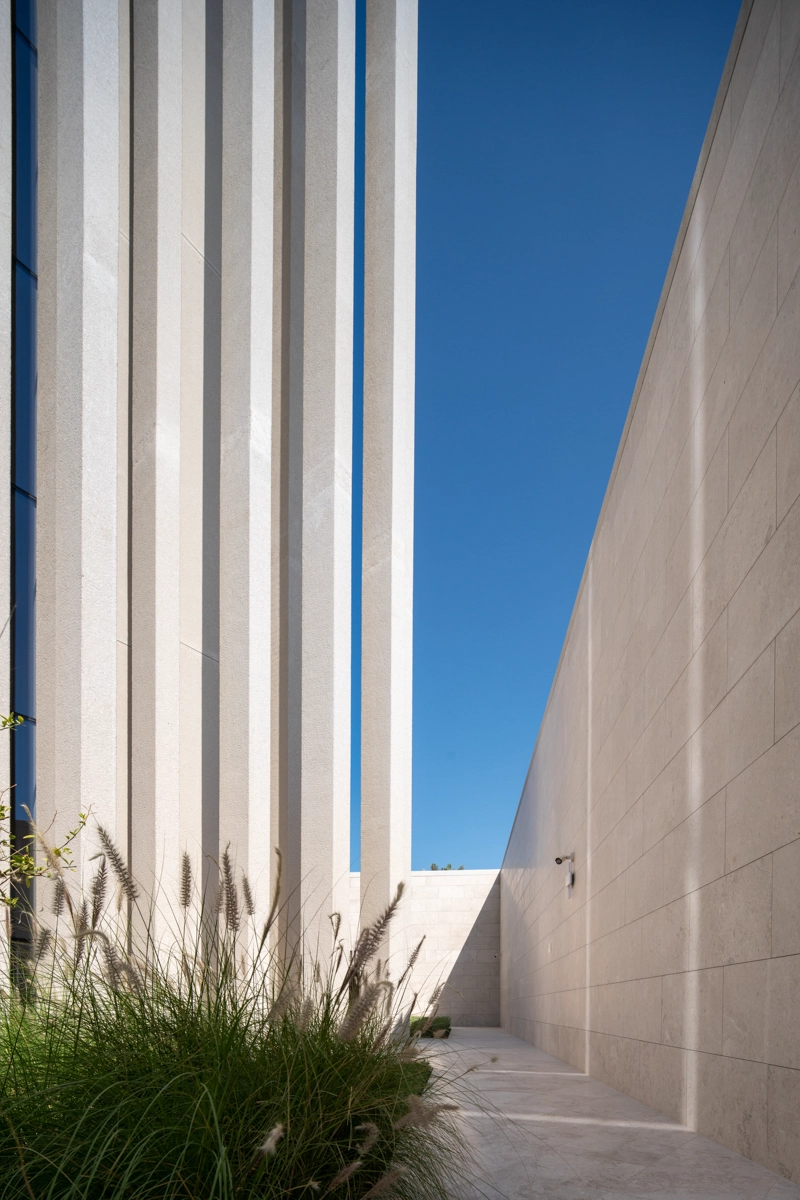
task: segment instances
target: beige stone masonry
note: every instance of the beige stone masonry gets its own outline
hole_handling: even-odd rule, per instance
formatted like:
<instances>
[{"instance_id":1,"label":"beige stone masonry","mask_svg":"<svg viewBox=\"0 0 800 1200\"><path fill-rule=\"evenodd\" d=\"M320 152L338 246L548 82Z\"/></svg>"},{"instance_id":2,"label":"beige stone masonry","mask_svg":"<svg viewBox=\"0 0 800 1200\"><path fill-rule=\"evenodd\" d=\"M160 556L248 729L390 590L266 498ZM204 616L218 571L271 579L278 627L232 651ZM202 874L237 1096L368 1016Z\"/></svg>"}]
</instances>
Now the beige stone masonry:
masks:
<instances>
[{"instance_id":1,"label":"beige stone masonry","mask_svg":"<svg viewBox=\"0 0 800 1200\"><path fill-rule=\"evenodd\" d=\"M502 872L502 1015L507 1030L795 1181L800 1181L798 982L800 978L800 513L800 21L796 0L748 0L744 3L514 825ZM554 856L575 852L576 887L569 898Z\"/></svg>"}]
</instances>

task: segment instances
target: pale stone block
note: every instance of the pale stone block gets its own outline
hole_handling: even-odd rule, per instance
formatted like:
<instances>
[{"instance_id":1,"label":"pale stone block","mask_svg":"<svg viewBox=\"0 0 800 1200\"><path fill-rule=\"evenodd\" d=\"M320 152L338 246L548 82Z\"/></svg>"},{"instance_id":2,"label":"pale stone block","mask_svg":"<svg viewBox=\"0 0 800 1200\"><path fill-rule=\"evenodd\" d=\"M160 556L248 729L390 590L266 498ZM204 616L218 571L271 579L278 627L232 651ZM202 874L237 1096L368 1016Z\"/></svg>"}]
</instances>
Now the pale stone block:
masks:
<instances>
[{"instance_id":1,"label":"pale stone block","mask_svg":"<svg viewBox=\"0 0 800 1200\"><path fill-rule=\"evenodd\" d=\"M776 491L776 444L774 438L769 438L744 485L734 501L722 528L694 578L693 587L695 645L705 638L775 531L776 525L775 497Z\"/></svg>"},{"instance_id":2,"label":"pale stone block","mask_svg":"<svg viewBox=\"0 0 800 1200\"><path fill-rule=\"evenodd\" d=\"M777 101L779 62L780 7L775 0L759 0L751 8L736 62L736 69L731 80L730 89L732 104L732 123L735 130L746 104L758 86L758 72L765 73L769 66L770 83L774 83L774 96ZM775 73L774 81L770 78Z\"/></svg>"},{"instance_id":3,"label":"pale stone block","mask_svg":"<svg viewBox=\"0 0 800 1200\"><path fill-rule=\"evenodd\" d=\"M690 909L687 898L681 898L647 915L641 922L642 929L641 938L642 947L641 966L641 976L645 977L669 974L686 970L689 963Z\"/></svg>"},{"instance_id":4,"label":"pale stone block","mask_svg":"<svg viewBox=\"0 0 800 1200\"><path fill-rule=\"evenodd\" d=\"M726 804L726 862L729 871L800 837L800 728L796 728L786 735L729 785Z\"/></svg>"},{"instance_id":5,"label":"pale stone block","mask_svg":"<svg viewBox=\"0 0 800 1200\"><path fill-rule=\"evenodd\" d=\"M728 606L728 662L729 680L737 680L763 650L776 636L797 610L800 593L800 505L796 502L753 566Z\"/></svg>"},{"instance_id":6,"label":"pale stone block","mask_svg":"<svg viewBox=\"0 0 800 1200\"><path fill-rule=\"evenodd\" d=\"M630 981L624 984L624 1036L650 1042L661 1042L662 1011L662 981L659 976Z\"/></svg>"},{"instance_id":7,"label":"pale stone block","mask_svg":"<svg viewBox=\"0 0 800 1200\"><path fill-rule=\"evenodd\" d=\"M646 1104L657 1109L675 1120L683 1121L685 1110L685 1052L680 1048L645 1042L641 1046L640 1057L639 1088L631 1093Z\"/></svg>"},{"instance_id":8,"label":"pale stone block","mask_svg":"<svg viewBox=\"0 0 800 1200\"><path fill-rule=\"evenodd\" d=\"M724 967L724 990L722 1051L726 1056L765 1062L771 1060L768 1050L769 1011L767 1002L769 991L767 974L769 962L762 960Z\"/></svg>"},{"instance_id":9,"label":"pale stone block","mask_svg":"<svg viewBox=\"0 0 800 1200\"><path fill-rule=\"evenodd\" d=\"M661 906L663 902L664 881L663 876L663 842L659 841L632 864L625 873L625 922L631 922Z\"/></svg>"},{"instance_id":10,"label":"pale stone block","mask_svg":"<svg viewBox=\"0 0 800 1200\"><path fill-rule=\"evenodd\" d=\"M800 388L796 389L779 419L777 429L777 523L781 522L800 494Z\"/></svg>"},{"instance_id":11,"label":"pale stone block","mask_svg":"<svg viewBox=\"0 0 800 1200\"><path fill-rule=\"evenodd\" d=\"M699 1053L690 1055L687 1061L687 1112L689 1123L701 1133L723 1143L738 1152L763 1164L766 1160L767 1090L767 1064Z\"/></svg>"},{"instance_id":12,"label":"pale stone block","mask_svg":"<svg viewBox=\"0 0 800 1200\"><path fill-rule=\"evenodd\" d=\"M723 875L725 868L725 790L710 799L667 835L664 841L664 901L668 902L693 892Z\"/></svg>"},{"instance_id":13,"label":"pale stone block","mask_svg":"<svg viewBox=\"0 0 800 1200\"><path fill-rule=\"evenodd\" d=\"M770 938L772 866L770 857L758 860L700 889L691 900L690 965L692 969L737 963L767 957L770 952Z\"/></svg>"},{"instance_id":14,"label":"pale stone block","mask_svg":"<svg viewBox=\"0 0 800 1200\"><path fill-rule=\"evenodd\" d=\"M711 629L704 641L700 644L685 670L667 697L665 703L665 754L672 760L705 720L723 699L727 690L727 620L724 612Z\"/></svg>"},{"instance_id":15,"label":"pale stone block","mask_svg":"<svg viewBox=\"0 0 800 1200\"><path fill-rule=\"evenodd\" d=\"M800 1122L796 1119L800 1108L800 1072L771 1065L768 1069L768 1140L766 1166L794 1182L800 1182Z\"/></svg>"},{"instance_id":16,"label":"pale stone block","mask_svg":"<svg viewBox=\"0 0 800 1200\"><path fill-rule=\"evenodd\" d=\"M648 724L687 665L692 655L692 595L688 590L678 605L645 669L644 721Z\"/></svg>"},{"instance_id":17,"label":"pale stone block","mask_svg":"<svg viewBox=\"0 0 800 1200\"><path fill-rule=\"evenodd\" d=\"M640 1041L612 1035L592 1034L590 1038L588 1061L585 1068L590 1074L613 1087L632 1095L638 1094L640 1077L640 1060L642 1045Z\"/></svg>"},{"instance_id":18,"label":"pale stone block","mask_svg":"<svg viewBox=\"0 0 800 1200\"><path fill-rule=\"evenodd\" d=\"M779 99L732 234L730 247L731 269L731 312L735 313L748 282L765 237L783 196L795 163L796 151L796 132L800 118L800 59L788 71Z\"/></svg>"},{"instance_id":19,"label":"pale stone block","mask_svg":"<svg viewBox=\"0 0 800 1200\"><path fill-rule=\"evenodd\" d=\"M640 798L628 811L608 840L610 844L612 878L623 872L639 858L643 851L643 824L644 810L643 799Z\"/></svg>"},{"instance_id":20,"label":"pale stone block","mask_svg":"<svg viewBox=\"0 0 800 1200\"><path fill-rule=\"evenodd\" d=\"M625 980L639 978L642 974L642 921L637 921L592 942L589 947L589 978L596 984L619 982Z\"/></svg>"},{"instance_id":21,"label":"pale stone block","mask_svg":"<svg viewBox=\"0 0 800 1200\"><path fill-rule=\"evenodd\" d=\"M714 968L706 970L684 972L665 976L662 981L662 1016L661 1041L666 1044L680 1046L686 1049L718 1054L722 1051L723 968Z\"/></svg>"},{"instance_id":22,"label":"pale stone block","mask_svg":"<svg viewBox=\"0 0 800 1200\"><path fill-rule=\"evenodd\" d=\"M669 552L666 564L666 614L668 621L693 579L727 514L728 508L728 484L727 433L722 438L698 487L689 511ZM696 422L691 436L700 436Z\"/></svg>"},{"instance_id":23,"label":"pale stone block","mask_svg":"<svg viewBox=\"0 0 800 1200\"><path fill-rule=\"evenodd\" d=\"M625 875L621 874L598 893L589 902L589 914L586 919L590 926L590 935L592 939L599 938L625 924L625 892L626 886Z\"/></svg>"},{"instance_id":24,"label":"pale stone block","mask_svg":"<svg viewBox=\"0 0 800 1200\"><path fill-rule=\"evenodd\" d=\"M589 847L593 849L598 846L618 823L627 810L626 769L624 764L614 778L591 809L588 818L588 827Z\"/></svg>"},{"instance_id":25,"label":"pale stone block","mask_svg":"<svg viewBox=\"0 0 800 1200\"><path fill-rule=\"evenodd\" d=\"M586 1028L595 1032L622 1035L624 1030L625 983L616 983L588 987L586 995Z\"/></svg>"},{"instance_id":26,"label":"pale stone block","mask_svg":"<svg viewBox=\"0 0 800 1200\"><path fill-rule=\"evenodd\" d=\"M796 164L779 207L777 220L778 228L778 289L777 302L780 309L800 268L800 159Z\"/></svg>"},{"instance_id":27,"label":"pale stone block","mask_svg":"<svg viewBox=\"0 0 800 1200\"><path fill-rule=\"evenodd\" d=\"M689 815L691 808L691 793L690 779L691 761L687 744L676 755L643 796L643 846L647 849L654 846Z\"/></svg>"},{"instance_id":28,"label":"pale stone block","mask_svg":"<svg viewBox=\"0 0 800 1200\"><path fill-rule=\"evenodd\" d=\"M699 318L696 337L680 385L686 392L689 412L693 418L697 414L730 330L730 257L727 248L710 291L701 262L692 274L692 285L696 291L696 304ZM696 480L712 456L711 449L705 444L698 446L695 440L694 472ZM702 422L698 428L704 432ZM697 426L693 431L696 439Z\"/></svg>"},{"instance_id":29,"label":"pale stone block","mask_svg":"<svg viewBox=\"0 0 800 1200\"><path fill-rule=\"evenodd\" d=\"M800 908L800 837L773 853L772 900L772 955L800 954L800 921L796 918Z\"/></svg>"},{"instance_id":30,"label":"pale stone block","mask_svg":"<svg viewBox=\"0 0 800 1200\"><path fill-rule=\"evenodd\" d=\"M774 652L771 645L756 661L691 739L693 808L698 806L733 779L772 745L774 732Z\"/></svg>"},{"instance_id":31,"label":"pale stone block","mask_svg":"<svg viewBox=\"0 0 800 1200\"><path fill-rule=\"evenodd\" d=\"M666 755L666 738L665 723L666 705L661 705L637 743L633 748L626 762L626 783L627 801L629 805L634 804L660 773L668 761Z\"/></svg>"},{"instance_id":32,"label":"pale stone block","mask_svg":"<svg viewBox=\"0 0 800 1200\"><path fill-rule=\"evenodd\" d=\"M702 433L700 445L695 444L695 457L705 452L698 465L699 470L704 469L703 460L709 459L738 407L739 416L729 431L729 503L737 494L772 427L768 423L759 441L747 442L747 436L753 423L750 412L753 403L752 379L760 361L771 362L770 338L775 328L777 273L777 222L774 220L739 308L733 317L730 333L713 373L697 417Z\"/></svg>"},{"instance_id":33,"label":"pale stone block","mask_svg":"<svg viewBox=\"0 0 800 1200\"><path fill-rule=\"evenodd\" d=\"M768 1053L764 1056L771 1064L800 1070L800 959L800 955L795 955L773 959L767 964L768 994L768 1010L765 1015L768 1029Z\"/></svg>"},{"instance_id":34,"label":"pale stone block","mask_svg":"<svg viewBox=\"0 0 800 1200\"><path fill-rule=\"evenodd\" d=\"M800 38L800 8L795 0L780 0L780 87L783 88L791 67L796 60L796 52Z\"/></svg>"},{"instance_id":35,"label":"pale stone block","mask_svg":"<svg viewBox=\"0 0 800 1200\"><path fill-rule=\"evenodd\" d=\"M769 646L729 692L723 704L728 726L728 770L730 778L734 778L762 753L771 746L774 740L774 650Z\"/></svg>"},{"instance_id":36,"label":"pale stone block","mask_svg":"<svg viewBox=\"0 0 800 1200\"><path fill-rule=\"evenodd\" d=\"M730 499L736 495L795 388L800 374L800 349L793 335L800 313L800 298L796 279L790 287L757 358L730 421L729 431Z\"/></svg>"}]
</instances>

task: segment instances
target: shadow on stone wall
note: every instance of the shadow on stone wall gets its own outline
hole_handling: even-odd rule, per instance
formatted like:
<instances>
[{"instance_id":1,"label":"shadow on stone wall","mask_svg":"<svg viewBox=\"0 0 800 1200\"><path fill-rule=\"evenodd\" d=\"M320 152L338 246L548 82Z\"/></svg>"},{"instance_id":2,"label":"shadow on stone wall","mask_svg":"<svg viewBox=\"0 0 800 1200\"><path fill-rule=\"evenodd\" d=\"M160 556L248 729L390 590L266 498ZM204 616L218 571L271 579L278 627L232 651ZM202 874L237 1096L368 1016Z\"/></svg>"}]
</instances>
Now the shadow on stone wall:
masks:
<instances>
[{"instance_id":1,"label":"shadow on stone wall","mask_svg":"<svg viewBox=\"0 0 800 1200\"><path fill-rule=\"evenodd\" d=\"M499 874L477 917L449 974L441 998L439 1012L451 1018L453 1025L495 1027L500 1025L500 879Z\"/></svg>"}]
</instances>

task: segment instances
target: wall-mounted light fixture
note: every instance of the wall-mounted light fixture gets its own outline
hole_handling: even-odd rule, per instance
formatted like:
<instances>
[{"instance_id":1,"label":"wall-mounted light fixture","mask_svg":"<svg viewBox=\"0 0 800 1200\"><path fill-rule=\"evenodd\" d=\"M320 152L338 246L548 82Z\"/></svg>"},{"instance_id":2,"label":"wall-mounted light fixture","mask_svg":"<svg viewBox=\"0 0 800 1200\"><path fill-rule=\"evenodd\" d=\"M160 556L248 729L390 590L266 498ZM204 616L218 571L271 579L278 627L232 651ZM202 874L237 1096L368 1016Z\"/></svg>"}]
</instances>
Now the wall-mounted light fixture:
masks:
<instances>
[{"instance_id":1,"label":"wall-mounted light fixture","mask_svg":"<svg viewBox=\"0 0 800 1200\"><path fill-rule=\"evenodd\" d=\"M561 865L566 861L568 868L566 878L566 884L568 897L571 896L575 878L574 873L574 854L566 854L555 858L556 865Z\"/></svg>"}]
</instances>

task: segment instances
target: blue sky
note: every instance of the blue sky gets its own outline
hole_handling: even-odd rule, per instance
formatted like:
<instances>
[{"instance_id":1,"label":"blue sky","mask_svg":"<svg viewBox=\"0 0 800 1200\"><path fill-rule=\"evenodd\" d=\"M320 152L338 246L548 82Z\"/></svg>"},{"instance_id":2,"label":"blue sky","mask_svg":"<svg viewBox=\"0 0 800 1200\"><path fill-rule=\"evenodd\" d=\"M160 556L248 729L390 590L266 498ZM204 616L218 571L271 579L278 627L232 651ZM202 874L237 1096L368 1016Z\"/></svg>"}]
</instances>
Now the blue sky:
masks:
<instances>
[{"instance_id":1,"label":"blue sky","mask_svg":"<svg viewBox=\"0 0 800 1200\"><path fill-rule=\"evenodd\" d=\"M420 0L417 313L417 385L413 865L500 866L739 9L738 0L674 0L667 6L644 0L561 0L557 5L537 0ZM358 773L354 775L353 866L357 866Z\"/></svg>"}]
</instances>

